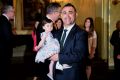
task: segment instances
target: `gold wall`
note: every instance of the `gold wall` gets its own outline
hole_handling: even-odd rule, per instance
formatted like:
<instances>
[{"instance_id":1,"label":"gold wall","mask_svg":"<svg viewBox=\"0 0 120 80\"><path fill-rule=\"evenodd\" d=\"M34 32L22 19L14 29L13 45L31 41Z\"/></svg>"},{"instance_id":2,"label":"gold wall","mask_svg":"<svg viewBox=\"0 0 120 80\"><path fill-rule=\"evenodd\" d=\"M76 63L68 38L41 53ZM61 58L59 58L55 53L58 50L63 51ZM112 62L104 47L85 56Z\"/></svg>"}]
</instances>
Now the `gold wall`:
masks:
<instances>
[{"instance_id":1,"label":"gold wall","mask_svg":"<svg viewBox=\"0 0 120 80\"><path fill-rule=\"evenodd\" d=\"M112 33L116 28L116 23L119 19L120 21L120 1L118 4L114 5L112 2L112 0L111 1L109 5L109 18L110 16L109 21L109 35L108 39L110 40ZM113 66L114 65L113 60L113 47L109 42L109 53L108 51L109 55L109 66Z\"/></svg>"}]
</instances>

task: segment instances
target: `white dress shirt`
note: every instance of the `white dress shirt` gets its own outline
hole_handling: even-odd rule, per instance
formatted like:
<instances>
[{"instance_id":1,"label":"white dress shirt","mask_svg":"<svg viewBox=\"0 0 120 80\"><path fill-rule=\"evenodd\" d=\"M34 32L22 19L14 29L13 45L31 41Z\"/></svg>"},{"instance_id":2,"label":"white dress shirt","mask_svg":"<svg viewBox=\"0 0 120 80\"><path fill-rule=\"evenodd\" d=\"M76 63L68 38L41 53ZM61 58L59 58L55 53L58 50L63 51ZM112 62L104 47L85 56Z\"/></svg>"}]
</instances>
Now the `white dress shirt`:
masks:
<instances>
[{"instance_id":1,"label":"white dress shirt","mask_svg":"<svg viewBox=\"0 0 120 80\"><path fill-rule=\"evenodd\" d=\"M63 43L63 46L69 33L75 24L76 23L73 24L66 28L66 27L63 28L67 30L65 39ZM62 38L64 30L63 30L61 38Z\"/></svg>"}]
</instances>

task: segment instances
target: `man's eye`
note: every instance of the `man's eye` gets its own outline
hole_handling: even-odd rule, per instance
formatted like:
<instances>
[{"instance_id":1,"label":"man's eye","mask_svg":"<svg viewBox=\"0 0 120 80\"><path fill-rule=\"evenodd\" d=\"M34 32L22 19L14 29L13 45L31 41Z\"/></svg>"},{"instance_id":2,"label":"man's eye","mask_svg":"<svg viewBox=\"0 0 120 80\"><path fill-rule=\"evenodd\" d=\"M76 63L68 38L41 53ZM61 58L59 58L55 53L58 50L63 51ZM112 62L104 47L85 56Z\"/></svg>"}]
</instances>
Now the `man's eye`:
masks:
<instances>
[{"instance_id":1,"label":"man's eye","mask_svg":"<svg viewBox=\"0 0 120 80\"><path fill-rule=\"evenodd\" d=\"M62 14L66 14L66 12L61 12Z\"/></svg>"}]
</instances>

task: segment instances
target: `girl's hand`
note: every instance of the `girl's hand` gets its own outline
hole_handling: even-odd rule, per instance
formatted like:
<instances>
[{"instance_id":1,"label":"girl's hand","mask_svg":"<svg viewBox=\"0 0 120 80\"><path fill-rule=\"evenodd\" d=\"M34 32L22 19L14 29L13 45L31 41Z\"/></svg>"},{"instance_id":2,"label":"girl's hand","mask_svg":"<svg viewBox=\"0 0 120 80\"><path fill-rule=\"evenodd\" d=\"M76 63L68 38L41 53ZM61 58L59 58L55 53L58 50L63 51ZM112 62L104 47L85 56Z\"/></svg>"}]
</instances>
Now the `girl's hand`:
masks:
<instances>
[{"instance_id":1,"label":"girl's hand","mask_svg":"<svg viewBox=\"0 0 120 80\"><path fill-rule=\"evenodd\" d=\"M39 51L37 50L39 49L37 45L34 49L35 51Z\"/></svg>"}]
</instances>

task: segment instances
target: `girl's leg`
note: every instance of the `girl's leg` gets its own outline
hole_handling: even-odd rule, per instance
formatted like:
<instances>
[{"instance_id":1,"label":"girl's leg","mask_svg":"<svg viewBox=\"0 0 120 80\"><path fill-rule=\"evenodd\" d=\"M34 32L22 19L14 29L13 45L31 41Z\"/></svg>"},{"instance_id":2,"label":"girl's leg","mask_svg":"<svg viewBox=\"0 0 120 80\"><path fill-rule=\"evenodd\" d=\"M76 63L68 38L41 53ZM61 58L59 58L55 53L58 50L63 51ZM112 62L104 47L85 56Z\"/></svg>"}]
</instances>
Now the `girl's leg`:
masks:
<instances>
[{"instance_id":1,"label":"girl's leg","mask_svg":"<svg viewBox=\"0 0 120 80\"><path fill-rule=\"evenodd\" d=\"M53 80L53 69L54 61L51 61L49 67L49 73L47 74L50 79Z\"/></svg>"}]
</instances>

